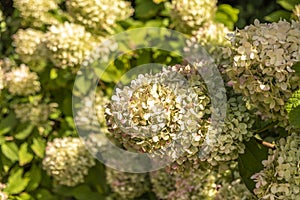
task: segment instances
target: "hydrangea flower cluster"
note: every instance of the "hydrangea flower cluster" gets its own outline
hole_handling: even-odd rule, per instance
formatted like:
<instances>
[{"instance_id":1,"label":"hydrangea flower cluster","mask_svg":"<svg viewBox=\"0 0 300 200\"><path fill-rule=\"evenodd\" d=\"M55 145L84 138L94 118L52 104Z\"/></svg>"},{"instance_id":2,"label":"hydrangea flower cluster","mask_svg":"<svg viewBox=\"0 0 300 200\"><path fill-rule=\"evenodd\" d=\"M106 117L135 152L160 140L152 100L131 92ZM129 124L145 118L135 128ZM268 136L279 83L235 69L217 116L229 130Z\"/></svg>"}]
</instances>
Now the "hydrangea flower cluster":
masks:
<instances>
[{"instance_id":1,"label":"hydrangea flower cluster","mask_svg":"<svg viewBox=\"0 0 300 200\"><path fill-rule=\"evenodd\" d=\"M26 29L20 29L13 35L15 50L16 52L19 56L22 61L23 62L30 65L34 63L38 60L40 60L45 59L46 55L45 50L42 43L44 35L45 34L41 31L30 28Z\"/></svg>"},{"instance_id":2,"label":"hydrangea flower cluster","mask_svg":"<svg viewBox=\"0 0 300 200\"><path fill-rule=\"evenodd\" d=\"M58 24L59 23L57 19L49 12L57 9L58 11L59 7L56 0L38 0L40 1L32 0L14 0L14 7L18 10L20 11L20 17L21 15L23 25L32 27L41 28L46 25Z\"/></svg>"},{"instance_id":3,"label":"hydrangea flower cluster","mask_svg":"<svg viewBox=\"0 0 300 200\"><path fill-rule=\"evenodd\" d=\"M246 27L241 30L237 30L231 37L232 47L224 49L225 54L232 59L229 65L225 66L227 74L231 81L228 84L233 86L235 91L243 94L243 95L253 108L256 108L263 119L270 119L274 121L279 120L283 125L287 125L287 116L284 105L294 91L300 87L300 78L295 73L291 66L300 60L300 22L294 22L290 23L285 21L280 21L277 23L261 24L257 19L254 24Z\"/></svg>"},{"instance_id":4,"label":"hydrangea flower cluster","mask_svg":"<svg viewBox=\"0 0 300 200\"><path fill-rule=\"evenodd\" d=\"M106 112L107 124L111 135L118 140L128 149L134 149L139 151L157 154L161 156L167 155L173 159L177 159L179 155L183 154L182 159L186 159L189 156L196 154L204 139L208 124L208 117L210 114L210 99L207 94L207 90L204 83L200 81L200 77L194 70L194 74L189 74L190 66L185 66L175 67L165 68L160 72L156 74L151 74L139 75L136 79L131 82L130 86L125 86L121 89L117 87L116 94L112 96L112 101L107 107ZM184 73L192 78L185 80ZM178 162L181 164L185 161L180 159ZM183 71L179 73L180 68Z\"/></svg>"},{"instance_id":5,"label":"hydrangea flower cluster","mask_svg":"<svg viewBox=\"0 0 300 200\"><path fill-rule=\"evenodd\" d=\"M1 94L1 90L4 89L4 71L0 65L0 92Z\"/></svg>"},{"instance_id":6,"label":"hydrangea flower cluster","mask_svg":"<svg viewBox=\"0 0 300 200\"><path fill-rule=\"evenodd\" d=\"M48 32L45 34L44 41L46 48L49 52L49 56L52 61L56 66L61 68L74 67L80 65L86 57L89 54L96 44L96 41L90 33L86 31L84 27L80 25L67 22L63 23L65 24L54 25L50 27Z\"/></svg>"},{"instance_id":7,"label":"hydrangea flower cluster","mask_svg":"<svg viewBox=\"0 0 300 200\"><path fill-rule=\"evenodd\" d=\"M9 73L8 71L5 75L5 81L7 86L10 93L14 95L22 95L26 96L28 95L35 94L40 91L41 88L38 75L34 72L30 71L29 67L24 64L22 64L17 68L13 68Z\"/></svg>"},{"instance_id":8,"label":"hydrangea flower cluster","mask_svg":"<svg viewBox=\"0 0 300 200\"><path fill-rule=\"evenodd\" d=\"M194 30L196 30L200 27L206 22L212 21L214 17L215 13L217 9L217 0L203 0L199 1L197 0L173 0L171 4L171 17L177 30L184 32L190 32Z\"/></svg>"},{"instance_id":9,"label":"hydrangea flower cluster","mask_svg":"<svg viewBox=\"0 0 300 200\"><path fill-rule=\"evenodd\" d=\"M224 24L220 23L210 22L206 22L197 30L192 32L193 36L194 37L195 37L198 43L203 46L209 45L216 46L226 46L230 45L230 43L226 37L226 36L230 31Z\"/></svg>"},{"instance_id":10,"label":"hydrangea flower cluster","mask_svg":"<svg viewBox=\"0 0 300 200\"><path fill-rule=\"evenodd\" d=\"M21 122L29 122L34 125L42 125L46 123L48 119L50 114L56 110L54 109L58 106L54 103L50 104L42 103L37 102L39 101L33 101L35 102L23 103L17 104L13 106L13 108L17 118L20 119Z\"/></svg>"},{"instance_id":11,"label":"hydrangea flower cluster","mask_svg":"<svg viewBox=\"0 0 300 200\"><path fill-rule=\"evenodd\" d=\"M253 195L250 193L246 187L241 181L236 172L230 173L229 171L219 175L215 169L206 168L208 169L191 169L182 174L174 173L176 174L170 174L165 168L158 171L152 172L150 174L150 178L152 185L152 190L160 199L173 200L177 199L181 200L192 199L190 200L207 199L214 199L219 200L223 199L246 200L254 199ZM231 181L233 176L236 181Z\"/></svg>"},{"instance_id":12,"label":"hydrangea flower cluster","mask_svg":"<svg viewBox=\"0 0 300 200\"><path fill-rule=\"evenodd\" d=\"M300 139L299 132L295 132L293 131L287 138L283 138L278 142L277 149L273 150L270 150L269 154L268 159L263 161L264 169L258 173L252 176L252 178L256 183L256 189L255 187L254 192L259 198L268 200L283 199L293 199L297 200L300 196L300 170L299 172L300 162L299 160L300 156Z\"/></svg>"},{"instance_id":13,"label":"hydrangea flower cluster","mask_svg":"<svg viewBox=\"0 0 300 200\"><path fill-rule=\"evenodd\" d=\"M43 161L43 168L49 175L53 177L55 181L59 184L69 186L75 186L80 183L84 183L84 177L88 174L89 168L95 165L95 161L89 152L85 149L84 145L81 140L82 139L76 138L66 137L64 138L55 138L52 142L48 142L46 149L45 157Z\"/></svg>"},{"instance_id":14,"label":"hydrangea flower cluster","mask_svg":"<svg viewBox=\"0 0 300 200\"><path fill-rule=\"evenodd\" d=\"M99 33L104 30L108 30L116 24L116 21L123 20L127 18L133 14L133 10L130 5L130 3L123 0L116 0L112 5L112 2L108 0L74 0L70 1L67 1L67 8L69 12L76 22L86 27L86 29L94 33Z\"/></svg>"},{"instance_id":15,"label":"hydrangea flower cluster","mask_svg":"<svg viewBox=\"0 0 300 200\"><path fill-rule=\"evenodd\" d=\"M237 97L232 96L227 102L228 103L227 114L224 125L222 128L222 132L216 137L210 139L214 140L212 149L208 156L204 159L213 165L217 165L221 162L231 161L237 159L239 155L244 153L245 147L243 142L248 141L253 135L251 129L255 121L253 115L247 111L246 105L242 99L242 96L235 96Z\"/></svg>"},{"instance_id":16,"label":"hydrangea flower cluster","mask_svg":"<svg viewBox=\"0 0 300 200\"><path fill-rule=\"evenodd\" d=\"M147 174L137 174L121 172L110 168L106 168L106 174L107 182L112 190L114 192L120 195L117 199L122 199L126 200L129 199L133 199L140 196L144 193L149 190L150 186L150 184L149 179Z\"/></svg>"}]
</instances>

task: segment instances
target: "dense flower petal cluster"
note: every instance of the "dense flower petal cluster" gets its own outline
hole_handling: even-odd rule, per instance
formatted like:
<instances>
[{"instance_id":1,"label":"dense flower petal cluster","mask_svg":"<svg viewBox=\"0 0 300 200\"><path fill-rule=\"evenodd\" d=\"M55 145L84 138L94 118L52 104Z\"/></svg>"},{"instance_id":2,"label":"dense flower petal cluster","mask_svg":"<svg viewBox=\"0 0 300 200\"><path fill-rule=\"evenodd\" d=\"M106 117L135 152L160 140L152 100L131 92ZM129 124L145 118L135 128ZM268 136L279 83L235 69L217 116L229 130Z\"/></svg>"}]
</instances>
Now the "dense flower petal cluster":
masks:
<instances>
[{"instance_id":1,"label":"dense flower petal cluster","mask_svg":"<svg viewBox=\"0 0 300 200\"><path fill-rule=\"evenodd\" d=\"M243 94L252 107L257 109L263 119L269 118L275 121L278 120L283 124L287 124L287 116L284 105L293 92L300 87L300 78L295 73L291 66L300 60L300 22L294 22L290 23L285 21L279 21L278 23L262 24L256 20L254 24L246 27L241 30L237 30L231 37L232 48L223 49L226 55L231 58L231 63L226 66L226 73L231 80L229 84L233 86L234 90Z\"/></svg>"},{"instance_id":2,"label":"dense flower petal cluster","mask_svg":"<svg viewBox=\"0 0 300 200\"><path fill-rule=\"evenodd\" d=\"M59 7L56 0L38 0L40 1L32 0L14 0L14 7L20 11L20 17L21 15L23 25L27 25L31 27L35 27L40 28L46 25L58 24L59 23L57 19L51 14L51 11L59 9Z\"/></svg>"},{"instance_id":3,"label":"dense flower petal cluster","mask_svg":"<svg viewBox=\"0 0 300 200\"><path fill-rule=\"evenodd\" d=\"M152 190L160 199L173 200L177 199L181 200L192 199L190 200L207 199L214 199L219 200L223 199L246 200L254 199L252 194L248 190L245 185L241 182L240 178L237 172L232 172L232 173L228 170L220 174L214 169L207 168L207 169L201 168L203 169L188 169L185 173L181 174L176 173L171 175L168 170L164 169L150 173L150 178L152 185Z\"/></svg>"},{"instance_id":4,"label":"dense flower petal cluster","mask_svg":"<svg viewBox=\"0 0 300 200\"><path fill-rule=\"evenodd\" d=\"M15 33L13 37L14 41L14 46L16 47L15 51L19 56L22 61L27 64L35 63L37 61L43 59L45 59L46 55L45 50L42 43L44 35L45 34L41 31L30 28L26 29L20 29Z\"/></svg>"},{"instance_id":5,"label":"dense flower petal cluster","mask_svg":"<svg viewBox=\"0 0 300 200\"><path fill-rule=\"evenodd\" d=\"M92 32L97 33L102 32L100 31L106 30L112 27L116 24L116 21L123 20L127 18L132 15L133 11L130 5L130 3L123 0L115 0L113 4L108 0L73 0L71 1L67 1L67 8L69 12L76 22L86 27L86 29Z\"/></svg>"},{"instance_id":6,"label":"dense flower petal cluster","mask_svg":"<svg viewBox=\"0 0 300 200\"><path fill-rule=\"evenodd\" d=\"M230 31L224 24L220 23L210 22L205 22L198 30L194 31L193 32L193 37L195 37L198 43L203 46L208 45L228 46L230 43L226 37L226 36Z\"/></svg>"},{"instance_id":7,"label":"dense flower petal cluster","mask_svg":"<svg viewBox=\"0 0 300 200\"><path fill-rule=\"evenodd\" d=\"M110 168L106 168L106 174L107 182L112 190L114 192L120 195L121 196L117 199L122 199L126 200L129 199L133 199L140 196L144 193L149 190L150 186L150 184L149 179L147 174L137 174L121 172Z\"/></svg>"},{"instance_id":8,"label":"dense flower petal cluster","mask_svg":"<svg viewBox=\"0 0 300 200\"><path fill-rule=\"evenodd\" d=\"M210 114L210 99L207 94L207 90L204 83L200 81L200 76L195 74L189 74L190 79L186 79L183 74L191 68L188 65L179 69L185 69L184 72L173 71L172 67L163 69L162 71L156 74L151 74L139 75L129 86L125 86L121 89L117 87L116 94L112 96L112 101L109 105L106 110L108 128L113 137L117 138L127 149L134 149L139 151L171 156L172 159L176 159L179 155L183 154L183 159L196 154L204 139L208 124L208 117ZM184 160L177 161L181 164Z\"/></svg>"},{"instance_id":9,"label":"dense flower petal cluster","mask_svg":"<svg viewBox=\"0 0 300 200\"><path fill-rule=\"evenodd\" d=\"M300 162L299 160L300 156L300 137L299 132L292 132L291 135L286 138L282 138L278 143L277 149L273 150L270 150L269 154L268 159L263 161L264 169L258 173L252 176L252 178L256 183L256 187L254 190L254 192L259 198L269 200L280 199L284 199L295 200L299 199L300 193L300 170L299 172Z\"/></svg>"},{"instance_id":10,"label":"dense flower petal cluster","mask_svg":"<svg viewBox=\"0 0 300 200\"><path fill-rule=\"evenodd\" d=\"M209 155L206 159L209 163L216 166L219 162L223 162L235 160L238 158L239 154L243 154L245 149L244 142L249 140L253 135L251 129L255 121L254 116L249 113L243 100L241 95L236 97L232 96L228 101L227 110L227 114L224 125L222 128L222 132L216 137L210 140L214 140L212 149Z\"/></svg>"},{"instance_id":11,"label":"dense flower petal cluster","mask_svg":"<svg viewBox=\"0 0 300 200\"><path fill-rule=\"evenodd\" d=\"M11 93L14 95L25 95L23 96L34 94L40 91L41 88L38 75L34 72L30 71L29 67L24 64L22 64L17 68L13 68L9 73L8 71L5 75L5 81L9 91Z\"/></svg>"},{"instance_id":12,"label":"dense flower petal cluster","mask_svg":"<svg viewBox=\"0 0 300 200\"><path fill-rule=\"evenodd\" d=\"M69 186L75 186L80 183L84 183L84 177L88 174L89 168L95 165L95 161L89 152L85 149L84 145L81 140L82 139L76 138L66 137L64 138L55 138L52 142L48 142L46 148L45 157L43 161L43 168L49 175L53 177L55 181L59 184Z\"/></svg>"},{"instance_id":13,"label":"dense flower petal cluster","mask_svg":"<svg viewBox=\"0 0 300 200\"><path fill-rule=\"evenodd\" d=\"M47 50L48 50L50 58L55 65L60 68L73 67L80 65L83 61L89 54L94 47L96 43L95 39L92 37L91 33L87 32L83 26L71 23L65 22L64 24L54 25L50 27L48 32L45 35L44 42Z\"/></svg>"},{"instance_id":14,"label":"dense flower petal cluster","mask_svg":"<svg viewBox=\"0 0 300 200\"><path fill-rule=\"evenodd\" d=\"M42 125L46 123L48 119L50 114L56 110L54 109L58 106L54 103L49 104L43 103L39 103L38 101L34 101L34 102L27 103L23 103L17 104L13 106L16 117L22 122L29 122L34 125Z\"/></svg>"},{"instance_id":15,"label":"dense flower petal cluster","mask_svg":"<svg viewBox=\"0 0 300 200\"><path fill-rule=\"evenodd\" d=\"M196 0L172 0L171 7L171 17L174 22L176 29L183 32L190 32L197 29L202 26L205 22L212 21L214 17L215 13L217 9L217 5L216 7L217 1L215 0L200 0L202 1Z\"/></svg>"}]
</instances>

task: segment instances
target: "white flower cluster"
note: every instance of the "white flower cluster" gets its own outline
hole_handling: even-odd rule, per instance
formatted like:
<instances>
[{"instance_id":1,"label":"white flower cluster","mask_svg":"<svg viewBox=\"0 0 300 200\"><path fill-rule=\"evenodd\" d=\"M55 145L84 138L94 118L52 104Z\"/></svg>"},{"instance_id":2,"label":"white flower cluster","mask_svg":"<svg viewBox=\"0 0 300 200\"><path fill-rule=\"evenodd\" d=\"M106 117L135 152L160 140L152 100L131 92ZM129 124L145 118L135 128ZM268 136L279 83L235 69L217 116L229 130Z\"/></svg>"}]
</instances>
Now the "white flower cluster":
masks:
<instances>
[{"instance_id":1,"label":"white flower cluster","mask_svg":"<svg viewBox=\"0 0 300 200\"><path fill-rule=\"evenodd\" d=\"M43 168L49 175L53 177L55 181L59 184L69 186L75 186L79 184L84 182L84 177L88 174L89 168L95 165L95 161L91 154L86 150L84 145L81 140L82 139L76 138L67 137L63 138L55 138L52 142L48 142L46 149L45 157L42 163L43 164Z\"/></svg>"},{"instance_id":2,"label":"white flower cluster","mask_svg":"<svg viewBox=\"0 0 300 200\"><path fill-rule=\"evenodd\" d=\"M57 19L50 13L50 11L59 9L59 7L56 1L57 0L14 0L14 7L18 10L20 11L20 17L21 15L23 25L33 27L40 28L46 25L58 24L59 23Z\"/></svg>"},{"instance_id":3,"label":"white flower cluster","mask_svg":"<svg viewBox=\"0 0 300 200\"><path fill-rule=\"evenodd\" d=\"M207 94L207 90L204 83L198 80L202 77L195 74L188 74L192 77L188 80L184 77L184 72L172 71L172 67L169 69L164 69L160 72L154 75L150 74L140 75L131 82L130 86L125 86L121 89L117 87L115 96L113 95L111 104L106 108L107 124L111 135L121 142L126 149L133 149L144 152L151 152L162 156L167 155L173 159L182 154L182 158L177 160L181 165L186 158L196 154L204 139L208 123L208 117L210 114L210 99ZM185 68L187 73L190 66L180 67Z\"/></svg>"},{"instance_id":4,"label":"white flower cluster","mask_svg":"<svg viewBox=\"0 0 300 200\"><path fill-rule=\"evenodd\" d=\"M67 9L76 22L86 27L86 29L94 33L101 33L101 31L109 29L115 25L116 21L123 20L127 18L132 15L133 11L130 5L130 3L123 0L116 0L112 3L111 1L107 0L73 0L71 1L67 1Z\"/></svg>"},{"instance_id":5,"label":"white flower cluster","mask_svg":"<svg viewBox=\"0 0 300 200\"><path fill-rule=\"evenodd\" d=\"M84 27L80 25L67 22L63 23L65 24L54 25L49 28L49 31L45 35L44 40L45 46L49 53L49 57L56 66L62 68L70 67L74 67L80 65L86 57L90 54L91 50L95 47L96 41L90 33L86 31Z\"/></svg>"},{"instance_id":6,"label":"white flower cluster","mask_svg":"<svg viewBox=\"0 0 300 200\"><path fill-rule=\"evenodd\" d=\"M152 185L152 189L159 199L172 200L184 200L213 199L218 200L225 199L242 200L240 199L247 200L254 199L253 195L249 191L246 187L241 181L236 171L232 172L228 170L222 173L217 173L216 169L204 168L200 169L190 169L186 171L182 174L174 173L176 174L170 174L167 169L163 169L150 173L150 178Z\"/></svg>"},{"instance_id":7,"label":"white flower cluster","mask_svg":"<svg viewBox=\"0 0 300 200\"><path fill-rule=\"evenodd\" d=\"M120 195L118 199L125 199L123 200L133 199L140 196L144 193L149 190L150 186L150 184L149 179L147 174L137 174L121 172L110 168L106 168L106 176L107 182L112 190L114 192Z\"/></svg>"},{"instance_id":8,"label":"white flower cluster","mask_svg":"<svg viewBox=\"0 0 300 200\"><path fill-rule=\"evenodd\" d=\"M205 22L198 30L191 32L193 33L193 37L195 37L198 43L203 46L208 45L217 45L226 46L230 45L230 43L226 37L226 36L230 31L224 24L212 22Z\"/></svg>"},{"instance_id":9,"label":"white flower cluster","mask_svg":"<svg viewBox=\"0 0 300 200\"><path fill-rule=\"evenodd\" d=\"M251 129L255 121L254 116L250 114L247 110L246 106L241 96L233 97L233 96L226 102L228 103L227 114L224 125L222 128L222 132L216 137L210 139L215 142L211 143L213 144L212 149L208 156L205 160L209 162L210 164L215 165L219 164L219 162L223 162L235 160L238 158L239 154L243 154L245 149L244 142L249 140L253 135Z\"/></svg>"},{"instance_id":10,"label":"white flower cluster","mask_svg":"<svg viewBox=\"0 0 300 200\"><path fill-rule=\"evenodd\" d=\"M183 32L188 33L194 30L196 30L200 27L206 22L212 21L215 15L215 13L217 9L217 0L200 0L202 1L196 0L172 0L171 5L171 17L174 22L176 29Z\"/></svg>"},{"instance_id":11,"label":"white flower cluster","mask_svg":"<svg viewBox=\"0 0 300 200\"><path fill-rule=\"evenodd\" d=\"M262 24L257 20L252 25L248 26L241 30L237 30L231 37L232 47L224 49L226 57L232 58L230 64L226 66L226 73L231 80L228 84L232 85L235 91L243 94L243 95L253 108L256 108L263 119L271 119L274 121L278 121L283 125L287 125L287 116L284 105L294 91L300 87L300 78L295 73L291 66L300 60L300 23L294 21L291 23L284 21L279 21L278 23Z\"/></svg>"},{"instance_id":12,"label":"white flower cluster","mask_svg":"<svg viewBox=\"0 0 300 200\"><path fill-rule=\"evenodd\" d=\"M42 43L44 35L45 34L41 31L30 28L26 29L20 29L13 35L15 50L16 52L19 56L22 61L23 62L27 64L31 65L37 61L38 60L44 60L46 56L45 50Z\"/></svg>"},{"instance_id":13,"label":"white flower cluster","mask_svg":"<svg viewBox=\"0 0 300 200\"><path fill-rule=\"evenodd\" d=\"M21 64L20 67L11 69L11 71L7 72L5 75L5 81L9 92L14 95L25 95L23 96L35 94L40 91L41 88L38 75L34 72L30 71L29 67L24 64Z\"/></svg>"},{"instance_id":14,"label":"white flower cluster","mask_svg":"<svg viewBox=\"0 0 300 200\"><path fill-rule=\"evenodd\" d=\"M263 161L264 169L258 173L252 176L252 178L256 183L256 187L253 192L261 199L272 200L279 199L294 200L298 200L300 196L300 156L300 137L299 132L295 132L293 131L287 138L283 138L278 142L277 149L273 150L270 150L269 154L268 159Z\"/></svg>"},{"instance_id":15,"label":"white flower cluster","mask_svg":"<svg viewBox=\"0 0 300 200\"><path fill-rule=\"evenodd\" d=\"M21 122L30 122L31 124L38 125L42 125L46 123L48 119L50 114L56 110L54 109L58 106L54 103L50 104L42 103L37 102L39 101L33 101L35 102L26 103L22 103L14 105L13 108L17 118L20 119Z\"/></svg>"}]
</instances>

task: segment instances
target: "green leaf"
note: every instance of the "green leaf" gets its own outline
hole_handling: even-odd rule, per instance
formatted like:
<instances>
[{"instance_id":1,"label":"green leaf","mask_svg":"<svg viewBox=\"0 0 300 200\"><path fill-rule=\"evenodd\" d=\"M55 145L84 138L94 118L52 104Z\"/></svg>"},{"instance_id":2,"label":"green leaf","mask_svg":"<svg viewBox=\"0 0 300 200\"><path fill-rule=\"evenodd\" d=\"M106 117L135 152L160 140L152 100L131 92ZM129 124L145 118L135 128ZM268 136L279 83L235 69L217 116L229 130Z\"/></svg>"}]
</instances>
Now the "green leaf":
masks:
<instances>
[{"instance_id":1,"label":"green leaf","mask_svg":"<svg viewBox=\"0 0 300 200\"><path fill-rule=\"evenodd\" d=\"M26 139L32 132L34 127L35 126L29 123L23 123L25 124L20 124L17 128L15 134L14 132L14 137L17 139L22 140Z\"/></svg>"},{"instance_id":2,"label":"green leaf","mask_svg":"<svg viewBox=\"0 0 300 200\"><path fill-rule=\"evenodd\" d=\"M300 0L277 0L277 3L283 7L285 9L289 11L292 11L297 4L300 4Z\"/></svg>"},{"instance_id":3,"label":"green leaf","mask_svg":"<svg viewBox=\"0 0 300 200\"><path fill-rule=\"evenodd\" d=\"M249 141L249 142L245 143L246 149L245 148L245 153L239 156L238 161L239 167L239 171L242 178L248 189L252 192L255 187L255 183L250 177L256 173L257 173L263 169L262 161L266 159L267 159L268 152L268 148L256 142L254 138Z\"/></svg>"},{"instance_id":4,"label":"green leaf","mask_svg":"<svg viewBox=\"0 0 300 200\"><path fill-rule=\"evenodd\" d=\"M27 193L24 192L22 193L17 197L16 196L16 200L34 200L34 198L30 195Z\"/></svg>"},{"instance_id":5,"label":"green leaf","mask_svg":"<svg viewBox=\"0 0 300 200\"><path fill-rule=\"evenodd\" d=\"M300 62L295 63L292 67L292 70L293 68L296 72L296 74L300 76Z\"/></svg>"},{"instance_id":6,"label":"green leaf","mask_svg":"<svg viewBox=\"0 0 300 200\"><path fill-rule=\"evenodd\" d=\"M28 145L27 143L23 143L20 148L18 155L19 155L19 165L22 166L23 166L31 162L34 156L29 152L28 151Z\"/></svg>"},{"instance_id":7,"label":"green leaf","mask_svg":"<svg viewBox=\"0 0 300 200\"><path fill-rule=\"evenodd\" d=\"M136 2L135 13L135 17L144 19L148 19L156 16L159 11L160 11L161 7L161 5L158 5L153 2L154 1L137 0Z\"/></svg>"},{"instance_id":8,"label":"green leaf","mask_svg":"<svg viewBox=\"0 0 300 200\"><path fill-rule=\"evenodd\" d=\"M270 14L264 18L266 21L273 22L277 22L281 19L283 19L290 20L291 14L290 12L283 10L279 10L277 11L276 11Z\"/></svg>"},{"instance_id":9,"label":"green leaf","mask_svg":"<svg viewBox=\"0 0 300 200\"><path fill-rule=\"evenodd\" d=\"M295 91L289 99L285 106L286 109L288 113L293 109L300 105L300 89L296 91Z\"/></svg>"},{"instance_id":10,"label":"green leaf","mask_svg":"<svg viewBox=\"0 0 300 200\"><path fill-rule=\"evenodd\" d=\"M11 113L2 120L1 119L0 126L0 135L5 134L12 130L17 124L17 120L14 113L12 111Z\"/></svg>"},{"instance_id":11,"label":"green leaf","mask_svg":"<svg viewBox=\"0 0 300 200\"><path fill-rule=\"evenodd\" d=\"M1 147L1 150L4 155L13 162L18 161L19 159L18 152L19 150L17 145L13 142L6 142L8 143L4 143Z\"/></svg>"},{"instance_id":12,"label":"green leaf","mask_svg":"<svg viewBox=\"0 0 300 200\"><path fill-rule=\"evenodd\" d=\"M294 128L300 128L300 105L290 111L289 116L289 120L291 124L292 125L296 127Z\"/></svg>"},{"instance_id":13,"label":"green leaf","mask_svg":"<svg viewBox=\"0 0 300 200\"><path fill-rule=\"evenodd\" d=\"M25 177L29 177L30 179L30 180L26 189L26 191L30 192L31 191L35 191L33 190L37 189L40 184L42 177L41 172L41 168L36 165L32 165L31 169L30 170L30 171L25 174Z\"/></svg>"},{"instance_id":14,"label":"green leaf","mask_svg":"<svg viewBox=\"0 0 300 200\"><path fill-rule=\"evenodd\" d=\"M70 187L62 186L57 187L55 192L61 195L66 196L71 196L76 198L76 200L88 200L86 199L93 200L98 200L105 199L103 195L99 193L95 192L92 191L91 188L86 185L79 185L79 186L71 188Z\"/></svg>"},{"instance_id":15,"label":"green leaf","mask_svg":"<svg viewBox=\"0 0 300 200\"><path fill-rule=\"evenodd\" d=\"M231 5L227 4L222 4L218 6L218 9L216 13L214 21L221 23L222 23L228 27L228 28L232 30L234 27L234 25L238 20L239 9L233 8Z\"/></svg>"},{"instance_id":16,"label":"green leaf","mask_svg":"<svg viewBox=\"0 0 300 200\"><path fill-rule=\"evenodd\" d=\"M8 179L8 183L6 189L5 187L4 191L10 194L18 194L24 190L27 186L30 180L29 178L24 178L22 177L23 173L23 169L21 168L15 172L11 174L10 175Z\"/></svg>"},{"instance_id":17,"label":"green leaf","mask_svg":"<svg viewBox=\"0 0 300 200\"><path fill-rule=\"evenodd\" d=\"M34 138L33 141L33 145L32 143L31 148L38 157L43 158L44 156L46 144L45 140L44 140L41 138Z\"/></svg>"}]
</instances>

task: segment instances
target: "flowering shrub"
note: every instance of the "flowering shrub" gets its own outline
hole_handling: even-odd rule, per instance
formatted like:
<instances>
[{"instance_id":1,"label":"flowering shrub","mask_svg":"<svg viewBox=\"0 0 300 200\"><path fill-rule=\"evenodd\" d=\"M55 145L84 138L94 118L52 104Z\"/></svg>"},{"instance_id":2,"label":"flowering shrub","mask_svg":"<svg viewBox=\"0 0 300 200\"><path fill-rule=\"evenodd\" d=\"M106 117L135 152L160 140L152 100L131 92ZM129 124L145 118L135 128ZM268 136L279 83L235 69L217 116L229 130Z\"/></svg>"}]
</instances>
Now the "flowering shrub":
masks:
<instances>
[{"instance_id":1,"label":"flowering shrub","mask_svg":"<svg viewBox=\"0 0 300 200\"><path fill-rule=\"evenodd\" d=\"M190 200L207 199L212 200L231 199L235 200L276 199L299 200L300 194L300 130L300 43L299 0L287 1L277 0L278 5L269 2L243 1L230 5L223 0L190 0L119 0L112 2L105 0L13 0L0 2L0 200L51 200L142 199ZM260 6L265 13L258 12L254 17L252 10ZM183 39L177 38L178 31L183 33ZM119 152L127 152L126 157Z\"/></svg>"}]
</instances>

